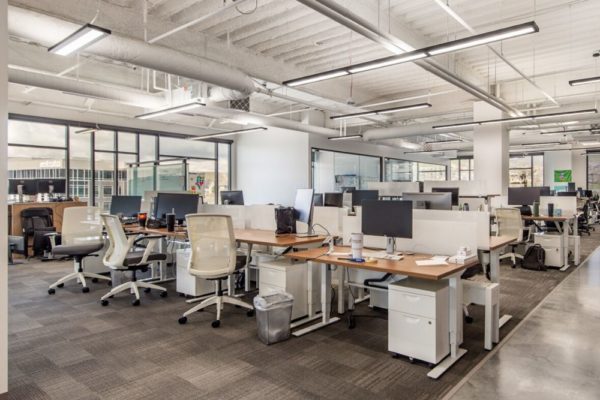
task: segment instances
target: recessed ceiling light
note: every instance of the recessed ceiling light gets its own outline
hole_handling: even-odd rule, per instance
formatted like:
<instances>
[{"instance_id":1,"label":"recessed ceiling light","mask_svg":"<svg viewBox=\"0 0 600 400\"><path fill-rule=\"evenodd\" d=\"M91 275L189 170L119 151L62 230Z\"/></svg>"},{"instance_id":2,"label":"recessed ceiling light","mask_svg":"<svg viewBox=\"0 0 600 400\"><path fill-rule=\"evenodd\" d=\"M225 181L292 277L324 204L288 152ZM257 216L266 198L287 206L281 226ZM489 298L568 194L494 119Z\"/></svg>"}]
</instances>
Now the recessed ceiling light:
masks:
<instances>
[{"instance_id":1,"label":"recessed ceiling light","mask_svg":"<svg viewBox=\"0 0 600 400\"><path fill-rule=\"evenodd\" d=\"M48 49L49 52L63 56L66 56L74 53L87 47L101 39L111 34L110 30L93 25L88 23L84 25L75 32Z\"/></svg>"}]
</instances>

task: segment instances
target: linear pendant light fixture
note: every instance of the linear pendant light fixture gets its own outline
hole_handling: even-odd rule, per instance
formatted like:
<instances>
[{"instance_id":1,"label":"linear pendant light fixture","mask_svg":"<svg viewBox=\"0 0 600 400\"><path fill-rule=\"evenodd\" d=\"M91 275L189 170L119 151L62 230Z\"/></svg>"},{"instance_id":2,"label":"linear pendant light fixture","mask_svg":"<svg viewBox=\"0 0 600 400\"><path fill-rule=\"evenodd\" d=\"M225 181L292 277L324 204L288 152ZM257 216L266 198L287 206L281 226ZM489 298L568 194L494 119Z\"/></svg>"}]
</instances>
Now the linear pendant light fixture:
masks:
<instances>
[{"instance_id":1,"label":"linear pendant light fixture","mask_svg":"<svg viewBox=\"0 0 600 400\"><path fill-rule=\"evenodd\" d=\"M162 109L146 113L135 116L135 118L142 119L148 119L168 114L181 112L189 110L196 108L200 106L204 106L206 105L198 100L193 101L193 102L180 105L172 107Z\"/></svg>"},{"instance_id":2,"label":"linear pendant light fixture","mask_svg":"<svg viewBox=\"0 0 600 400\"><path fill-rule=\"evenodd\" d=\"M362 139L364 135L358 134L354 135L340 136L329 137L328 139L333 141L352 140Z\"/></svg>"},{"instance_id":3,"label":"linear pendant light fixture","mask_svg":"<svg viewBox=\"0 0 600 400\"><path fill-rule=\"evenodd\" d=\"M595 83L600 83L600 76L596 76L598 77L593 77L581 79L578 79L569 81L569 85L572 86L576 86Z\"/></svg>"},{"instance_id":4,"label":"linear pendant light fixture","mask_svg":"<svg viewBox=\"0 0 600 400\"><path fill-rule=\"evenodd\" d=\"M568 116L597 113L597 109L585 109L574 111L553 113L549 114L544 114L529 116L522 117L508 118L489 120L477 121L462 123L452 124L438 125L431 127L434 129L442 129L473 126L492 124L529 120L533 121L543 119Z\"/></svg>"},{"instance_id":5,"label":"linear pendant light fixture","mask_svg":"<svg viewBox=\"0 0 600 400\"><path fill-rule=\"evenodd\" d=\"M419 103L417 104L409 105L405 106L374 110L356 113L331 116L330 119L334 120L338 120L375 115L387 114L416 109L429 108L433 106L428 103Z\"/></svg>"},{"instance_id":6,"label":"linear pendant light fixture","mask_svg":"<svg viewBox=\"0 0 600 400\"><path fill-rule=\"evenodd\" d=\"M212 138L217 138L229 136L243 133L256 132L260 131L267 130L267 127L254 127L256 128L252 128L230 131L217 133L200 136L193 137L187 138L190 140L200 140Z\"/></svg>"},{"instance_id":7,"label":"linear pendant light fixture","mask_svg":"<svg viewBox=\"0 0 600 400\"><path fill-rule=\"evenodd\" d=\"M540 133L541 135L562 134L584 133L588 133L592 134L599 133L600 129L595 129L590 128L586 129L576 129L572 130L554 131L541 131Z\"/></svg>"},{"instance_id":8,"label":"linear pendant light fixture","mask_svg":"<svg viewBox=\"0 0 600 400\"><path fill-rule=\"evenodd\" d=\"M354 74L398 64L414 61L428 57L452 52L499 41L538 32L539 28L534 21L533 21L469 37L400 54L340 68L295 79L284 81L283 85L293 87L330 79L347 75Z\"/></svg>"},{"instance_id":9,"label":"linear pendant light fixture","mask_svg":"<svg viewBox=\"0 0 600 400\"><path fill-rule=\"evenodd\" d=\"M48 49L49 52L63 56L67 56L85 48L111 34L110 30L93 25L88 23L84 25L75 32Z\"/></svg>"}]
</instances>

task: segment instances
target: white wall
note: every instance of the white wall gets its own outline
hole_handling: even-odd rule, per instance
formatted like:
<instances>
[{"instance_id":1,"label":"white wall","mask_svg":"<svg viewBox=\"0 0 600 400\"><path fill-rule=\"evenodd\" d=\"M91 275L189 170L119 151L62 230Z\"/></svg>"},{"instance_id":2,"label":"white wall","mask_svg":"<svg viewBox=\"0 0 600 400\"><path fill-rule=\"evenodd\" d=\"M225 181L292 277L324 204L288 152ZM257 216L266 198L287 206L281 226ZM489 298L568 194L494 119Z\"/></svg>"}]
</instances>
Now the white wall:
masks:
<instances>
[{"instance_id":1,"label":"white wall","mask_svg":"<svg viewBox=\"0 0 600 400\"><path fill-rule=\"evenodd\" d=\"M587 159L584 153L586 150L563 150L559 151L549 151L544 153L544 185L552 187L563 184L554 182L554 170L572 170L573 181L576 183L576 187L586 188L587 180Z\"/></svg>"},{"instance_id":2,"label":"white wall","mask_svg":"<svg viewBox=\"0 0 600 400\"><path fill-rule=\"evenodd\" d=\"M8 356L7 352L8 342L8 337L7 316L8 312L7 293L7 267L7 242L8 222L5 212L7 209L7 142L7 99L8 95L7 78L7 48L8 44L7 29L7 0L0 0L0 35L0 181L4 185L0 192L0 210L3 210L0 219L0 338L0 394L4 393L8 391Z\"/></svg>"},{"instance_id":3,"label":"white wall","mask_svg":"<svg viewBox=\"0 0 600 400\"><path fill-rule=\"evenodd\" d=\"M268 131L239 135L235 140L234 166L235 176L232 189L243 190L245 204L257 204L276 203L289 206L293 205L295 197L296 189L310 187L310 154L308 134L304 132L293 131L270 127Z\"/></svg>"}]
</instances>

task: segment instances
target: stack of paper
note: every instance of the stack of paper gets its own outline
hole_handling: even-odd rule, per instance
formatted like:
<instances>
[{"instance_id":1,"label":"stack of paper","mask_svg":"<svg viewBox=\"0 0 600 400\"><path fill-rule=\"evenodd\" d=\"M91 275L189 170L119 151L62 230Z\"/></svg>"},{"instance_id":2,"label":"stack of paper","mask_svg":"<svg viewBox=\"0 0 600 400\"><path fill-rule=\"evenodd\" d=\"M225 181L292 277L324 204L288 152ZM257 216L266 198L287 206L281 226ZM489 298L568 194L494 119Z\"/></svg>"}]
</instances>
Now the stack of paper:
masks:
<instances>
[{"instance_id":1,"label":"stack of paper","mask_svg":"<svg viewBox=\"0 0 600 400\"><path fill-rule=\"evenodd\" d=\"M446 261L448 257L446 256L434 256L429 259L421 260L417 260L416 263L419 266L440 266L449 265Z\"/></svg>"}]
</instances>

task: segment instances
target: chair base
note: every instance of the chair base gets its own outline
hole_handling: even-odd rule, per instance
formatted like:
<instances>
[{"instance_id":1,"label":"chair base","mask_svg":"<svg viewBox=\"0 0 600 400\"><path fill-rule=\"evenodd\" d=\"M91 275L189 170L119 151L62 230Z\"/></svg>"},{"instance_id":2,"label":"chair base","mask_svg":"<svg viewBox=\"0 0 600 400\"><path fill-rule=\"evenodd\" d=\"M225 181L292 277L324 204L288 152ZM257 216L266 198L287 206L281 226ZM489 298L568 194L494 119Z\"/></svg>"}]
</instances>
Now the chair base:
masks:
<instances>
[{"instance_id":1,"label":"chair base","mask_svg":"<svg viewBox=\"0 0 600 400\"><path fill-rule=\"evenodd\" d=\"M248 316L252 316L254 310L253 306L243 301L238 298L226 295L214 295L204 300L199 304L186 311L179 320L179 324L186 324L188 316L209 306L216 305L216 309L217 313L216 318L212 323L212 326L216 328L220 325L221 310L223 309L224 304L230 304L244 308L248 310Z\"/></svg>"},{"instance_id":2,"label":"chair base","mask_svg":"<svg viewBox=\"0 0 600 400\"><path fill-rule=\"evenodd\" d=\"M165 297L167 293L167 289L149 282L140 281L134 280L136 281L129 281L117 286L100 298L102 306L108 305L108 298L112 297L117 294L125 291L129 291L135 295L135 299L133 302L134 305L139 305L140 297L139 290L140 288L147 289L152 289L157 290L161 292L161 297Z\"/></svg>"},{"instance_id":3,"label":"chair base","mask_svg":"<svg viewBox=\"0 0 600 400\"><path fill-rule=\"evenodd\" d=\"M516 260L519 259L519 260L523 260L523 255L513 252L509 253L507 253L500 256L499 259L500 260L510 258L512 263L513 268L516 267Z\"/></svg>"},{"instance_id":4,"label":"chair base","mask_svg":"<svg viewBox=\"0 0 600 400\"><path fill-rule=\"evenodd\" d=\"M55 288L59 287L63 287L65 282L72 280L77 280L82 286L82 290L84 293L89 292L89 288L87 287L86 278L93 279L111 281L111 277L104 276L99 274L81 271L76 271L61 278L54 283L50 285L48 290L49 294L54 294Z\"/></svg>"}]
</instances>

